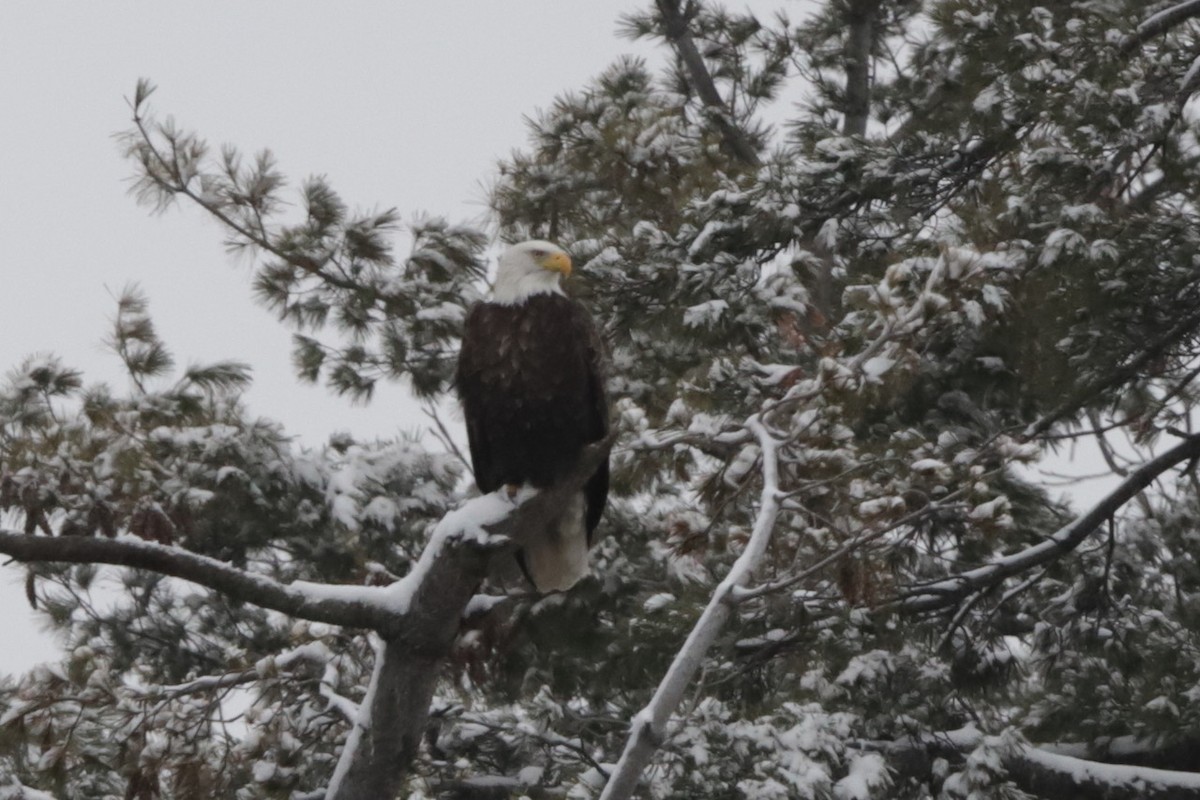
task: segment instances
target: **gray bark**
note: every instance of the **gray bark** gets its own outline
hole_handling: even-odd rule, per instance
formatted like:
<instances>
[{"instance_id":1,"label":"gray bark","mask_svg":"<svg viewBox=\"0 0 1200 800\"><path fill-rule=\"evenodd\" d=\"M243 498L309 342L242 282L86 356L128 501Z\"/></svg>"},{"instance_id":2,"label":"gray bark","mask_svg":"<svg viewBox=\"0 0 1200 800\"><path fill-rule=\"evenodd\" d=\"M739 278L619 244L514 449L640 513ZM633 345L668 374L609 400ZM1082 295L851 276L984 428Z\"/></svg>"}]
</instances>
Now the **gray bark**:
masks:
<instances>
[{"instance_id":1,"label":"gray bark","mask_svg":"<svg viewBox=\"0 0 1200 800\"><path fill-rule=\"evenodd\" d=\"M1200 773L1107 763L1075 757L1063 757L1042 746L1022 745L1003 755L1003 766L1009 779L1026 793L1048 800L1200 800ZM962 736L952 732L946 735L932 735L919 741L859 742L856 748L883 753L890 766L898 775L933 784L934 759L943 758L957 764L983 740L980 735Z\"/></svg>"},{"instance_id":2,"label":"gray bark","mask_svg":"<svg viewBox=\"0 0 1200 800\"><path fill-rule=\"evenodd\" d=\"M719 133L726 150L740 161L749 166L759 166L760 160L757 152L746 133L732 119L731 110L722 97L690 33L687 17L681 9L679 0L655 0L663 21L666 38L678 55L687 73L691 87L708 112L712 123Z\"/></svg>"},{"instance_id":3,"label":"gray bark","mask_svg":"<svg viewBox=\"0 0 1200 800\"><path fill-rule=\"evenodd\" d=\"M875 37L875 24L881 0L851 0L848 5L846 18L847 34L845 49L845 62L846 82L844 102L843 133L849 136L865 136L869 118L871 91L871 59Z\"/></svg>"},{"instance_id":4,"label":"gray bark","mask_svg":"<svg viewBox=\"0 0 1200 800\"><path fill-rule=\"evenodd\" d=\"M358 731L352 731L334 784L326 794L326 800L357 800L394 798L420 746L439 670L455 639L466 606L485 577L491 558L509 556L521 545L523 531L540 529L557 517L609 453L614 436L588 446L573 470L556 486L538 493L488 529L488 542L465 531L448 532L414 569L423 569L405 608L399 609L370 601L380 590L363 589L362 601L328 597L314 600L312 593L262 578L213 559L166 546L125 540L46 536L0 531L0 552L24 562L103 563L143 569L188 580L236 599L305 619L376 631L382 640L371 688L359 714Z\"/></svg>"},{"instance_id":5,"label":"gray bark","mask_svg":"<svg viewBox=\"0 0 1200 800\"><path fill-rule=\"evenodd\" d=\"M1154 14L1140 24L1134 33L1127 35L1122 41L1119 49L1122 54L1127 55L1153 37L1164 33L1188 20L1200 15L1200 0L1187 0L1176 5Z\"/></svg>"}]
</instances>

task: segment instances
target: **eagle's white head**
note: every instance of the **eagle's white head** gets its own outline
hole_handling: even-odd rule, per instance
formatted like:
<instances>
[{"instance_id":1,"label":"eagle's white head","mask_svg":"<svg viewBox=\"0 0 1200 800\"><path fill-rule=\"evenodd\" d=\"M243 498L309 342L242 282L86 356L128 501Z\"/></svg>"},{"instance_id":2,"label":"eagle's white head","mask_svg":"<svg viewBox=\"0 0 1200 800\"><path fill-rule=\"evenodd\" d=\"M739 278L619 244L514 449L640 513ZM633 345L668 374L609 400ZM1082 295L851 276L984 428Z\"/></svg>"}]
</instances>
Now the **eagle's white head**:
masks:
<instances>
[{"instance_id":1,"label":"eagle's white head","mask_svg":"<svg viewBox=\"0 0 1200 800\"><path fill-rule=\"evenodd\" d=\"M493 291L493 301L507 305L519 305L532 295L546 293L564 294L559 283L561 277L570 275L572 267L571 259L565 251L551 242L540 240L532 240L513 245L500 256Z\"/></svg>"}]
</instances>

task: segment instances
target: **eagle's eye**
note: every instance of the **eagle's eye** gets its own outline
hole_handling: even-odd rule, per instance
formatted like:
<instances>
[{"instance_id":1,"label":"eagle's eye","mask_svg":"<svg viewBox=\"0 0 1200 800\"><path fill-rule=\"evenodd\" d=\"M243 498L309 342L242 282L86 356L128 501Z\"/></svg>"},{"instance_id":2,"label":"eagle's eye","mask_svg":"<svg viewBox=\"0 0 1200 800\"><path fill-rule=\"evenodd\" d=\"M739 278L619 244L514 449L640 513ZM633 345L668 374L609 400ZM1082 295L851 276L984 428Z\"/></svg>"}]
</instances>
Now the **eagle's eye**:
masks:
<instances>
[{"instance_id":1,"label":"eagle's eye","mask_svg":"<svg viewBox=\"0 0 1200 800\"><path fill-rule=\"evenodd\" d=\"M535 258L539 258L538 259L546 257L548 255L548 251L540 249L536 249L531 251L531 255Z\"/></svg>"}]
</instances>

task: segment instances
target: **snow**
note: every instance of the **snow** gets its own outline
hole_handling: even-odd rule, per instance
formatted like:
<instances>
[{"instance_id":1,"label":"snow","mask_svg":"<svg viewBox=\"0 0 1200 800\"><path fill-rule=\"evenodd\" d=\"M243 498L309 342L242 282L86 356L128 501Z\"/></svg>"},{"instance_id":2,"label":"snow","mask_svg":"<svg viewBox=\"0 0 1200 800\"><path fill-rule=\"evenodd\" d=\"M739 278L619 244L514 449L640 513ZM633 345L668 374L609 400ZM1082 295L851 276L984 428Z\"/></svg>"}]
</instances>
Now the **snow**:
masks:
<instances>
[{"instance_id":1,"label":"snow","mask_svg":"<svg viewBox=\"0 0 1200 800\"><path fill-rule=\"evenodd\" d=\"M653 613L673 603L676 599L674 595L669 593L657 593L646 599L643 604L643 608L646 613Z\"/></svg>"},{"instance_id":2,"label":"snow","mask_svg":"<svg viewBox=\"0 0 1200 800\"><path fill-rule=\"evenodd\" d=\"M399 514L399 509L396 502L392 498L384 496L378 496L369 501L362 511L363 518L372 520L380 524L389 531L394 531L396 518Z\"/></svg>"},{"instance_id":3,"label":"snow","mask_svg":"<svg viewBox=\"0 0 1200 800\"><path fill-rule=\"evenodd\" d=\"M695 238L689 248L688 254L689 258L695 258L703 252L713 238L724 231L736 230L735 226L727 222L709 221L704 228Z\"/></svg>"},{"instance_id":4,"label":"snow","mask_svg":"<svg viewBox=\"0 0 1200 800\"><path fill-rule=\"evenodd\" d=\"M523 786L535 786L540 782L545 771L544 767L536 766L527 766L520 770L516 777L517 782Z\"/></svg>"},{"instance_id":5,"label":"snow","mask_svg":"<svg viewBox=\"0 0 1200 800\"><path fill-rule=\"evenodd\" d=\"M862 680L868 683L873 682L879 677L894 671L892 654L883 650L874 650L852 658L846 667L837 677L834 682L839 685L846 686L851 686Z\"/></svg>"},{"instance_id":6,"label":"snow","mask_svg":"<svg viewBox=\"0 0 1200 800\"><path fill-rule=\"evenodd\" d=\"M895 365L895 360L882 356L875 356L866 360L862 365L862 369L865 375L870 379L877 380Z\"/></svg>"},{"instance_id":7,"label":"snow","mask_svg":"<svg viewBox=\"0 0 1200 800\"><path fill-rule=\"evenodd\" d=\"M1074 783L1096 782L1114 786L1155 787L1172 787L1200 791L1200 773L1183 772L1116 764L1107 764L1079 759L1066 755L1052 753L1040 748L1024 747L1023 757L1040 766L1058 773L1068 775Z\"/></svg>"},{"instance_id":8,"label":"snow","mask_svg":"<svg viewBox=\"0 0 1200 800\"><path fill-rule=\"evenodd\" d=\"M277 767L273 762L267 761L258 761L253 765L252 775L254 780L260 783L264 783L272 778L276 773Z\"/></svg>"},{"instance_id":9,"label":"snow","mask_svg":"<svg viewBox=\"0 0 1200 800\"><path fill-rule=\"evenodd\" d=\"M48 793L25 786L14 776L9 776L6 783L0 785L0 800L57 800L54 796Z\"/></svg>"},{"instance_id":10,"label":"snow","mask_svg":"<svg viewBox=\"0 0 1200 800\"><path fill-rule=\"evenodd\" d=\"M376 634L371 633L371 643L375 653L375 662L370 682L362 700L358 707L357 719L351 728L327 789L327 796L332 797L336 796L361 743L362 734L372 727L371 713L385 658L385 648L383 642Z\"/></svg>"},{"instance_id":11,"label":"snow","mask_svg":"<svg viewBox=\"0 0 1200 800\"><path fill-rule=\"evenodd\" d=\"M1052 232L1047 238L1041 255L1039 259L1039 265L1046 266L1052 264L1063 254L1073 254L1083 251L1087 245L1086 240L1076 231L1066 228L1060 228Z\"/></svg>"},{"instance_id":12,"label":"snow","mask_svg":"<svg viewBox=\"0 0 1200 800\"><path fill-rule=\"evenodd\" d=\"M476 594L472 597L463 613L463 618L469 618L486 614L497 606L510 599L507 595Z\"/></svg>"},{"instance_id":13,"label":"snow","mask_svg":"<svg viewBox=\"0 0 1200 800\"><path fill-rule=\"evenodd\" d=\"M719 320L729 306L728 302L722 299L715 299L689 307L684 311L683 320L684 325L691 328L710 326Z\"/></svg>"},{"instance_id":14,"label":"snow","mask_svg":"<svg viewBox=\"0 0 1200 800\"><path fill-rule=\"evenodd\" d=\"M436 306L419 310L416 314L416 318L423 321L454 322L461 321L465 315L465 308L460 304L444 302Z\"/></svg>"},{"instance_id":15,"label":"snow","mask_svg":"<svg viewBox=\"0 0 1200 800\"><path fill-rule=\"evenodd\" d=\"M288 588L304 595L313 602L332 600L351 603L378 604L384 601L388 587L371 587L352 585L326 584L299 580L289 584Z\"/></svg>"},{"instance_id":16,"label":"snow","mask_svg":"<svg viewBox=\"0 0 1200 800\"><path fill-rule=\"evenodd\" d=\"M882 756L876 753L866 753L850 758L848 774L834 784L834 796L839 800L870 800L875 790L885 788L891 784L886 763Z\"/></svg>"},{"instance_id":17,"label":"snow","mask_svg":"<svg viewBox=\"0 0 1200 800\"><path fill-rule=\"evenodd\" d=\"M989 111L1003 101L1003 97L997 85L993 84L984 88L977 96L973 104L973 108L978 112L985 113Z\"/></svg>"},{"instance_id":18,"label":"snow","mask_svg":"<svg viewBox=\"0 0 1200 800\"><path fill-rule=\"evenodd\" d=\"M372 597L372 602L379 598L383 605L394 613L404 614L410 606L413 594L447 542L454 540L485 545L502 543L505 538L488 532L487 527L500 523L517 507L534 496L537 490L524 485L511 500L504 489L474 498L444 516L435 528L417 563L407 576L387 587L375 590L381 593Z\"/></svg>"}]
</instances>

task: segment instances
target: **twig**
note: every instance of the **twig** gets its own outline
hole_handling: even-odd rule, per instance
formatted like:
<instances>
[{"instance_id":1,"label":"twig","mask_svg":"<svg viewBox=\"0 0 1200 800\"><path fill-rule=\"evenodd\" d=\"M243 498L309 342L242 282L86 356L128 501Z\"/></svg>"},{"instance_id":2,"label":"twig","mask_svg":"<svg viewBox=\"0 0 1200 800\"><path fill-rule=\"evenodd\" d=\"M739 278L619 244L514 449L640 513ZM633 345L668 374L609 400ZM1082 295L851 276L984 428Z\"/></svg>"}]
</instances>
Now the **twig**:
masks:
<instances>
[{"instance_id":1,"label":"twig","mask_svg":"<svg viewBox=\"0 0 1200 800\"><path fill-rule=\"evenodd\" d=\"M423 405L422 410L425 415L431 419L437 430L431 431L447 450L457 458L468 471L472 471L472 463L462 452L448 431L439 414L436 407L432 403Z\"/></svg>"}]
</instances>

